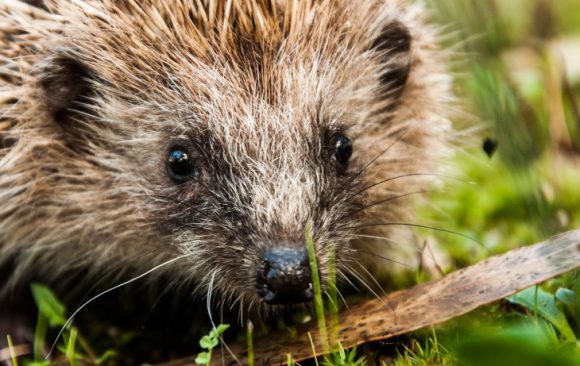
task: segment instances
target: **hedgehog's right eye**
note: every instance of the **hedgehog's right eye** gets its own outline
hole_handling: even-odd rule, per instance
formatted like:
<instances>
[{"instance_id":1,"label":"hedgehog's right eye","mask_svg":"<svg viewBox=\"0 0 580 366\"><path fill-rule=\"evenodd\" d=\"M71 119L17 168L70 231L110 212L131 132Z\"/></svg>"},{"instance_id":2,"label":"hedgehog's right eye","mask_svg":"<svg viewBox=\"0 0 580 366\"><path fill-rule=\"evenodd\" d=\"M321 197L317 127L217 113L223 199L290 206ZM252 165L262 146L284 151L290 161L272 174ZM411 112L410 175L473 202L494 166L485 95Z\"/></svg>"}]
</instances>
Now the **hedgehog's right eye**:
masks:
<instances>
[{"instance_id":1,"label":"hedgehog's right eye","mask_svg":"<svg viewBox=\"0 0 580 366\"><path fill-rule=\"evenodd\" d=\"M337 162L343 166L347 164L353 152L353 148L351 140L345 136L340 135L336 137L335 144L335 149L334 156Z\"/></svg>"},{"instance_id":2,"label":"hedgehog's right eye","mask_svg":"<svg viewBox=\"0 0 580 366\"><path fill-rule=\"evenodd\" d=\"M193 159L186 149L179 147L174 147L169 151L167 159L167 166L168 172L170 176L174 181L178 182L182 182L192 177L195 173L195 168L193 163Z\"/></svg>"}]
</instances>

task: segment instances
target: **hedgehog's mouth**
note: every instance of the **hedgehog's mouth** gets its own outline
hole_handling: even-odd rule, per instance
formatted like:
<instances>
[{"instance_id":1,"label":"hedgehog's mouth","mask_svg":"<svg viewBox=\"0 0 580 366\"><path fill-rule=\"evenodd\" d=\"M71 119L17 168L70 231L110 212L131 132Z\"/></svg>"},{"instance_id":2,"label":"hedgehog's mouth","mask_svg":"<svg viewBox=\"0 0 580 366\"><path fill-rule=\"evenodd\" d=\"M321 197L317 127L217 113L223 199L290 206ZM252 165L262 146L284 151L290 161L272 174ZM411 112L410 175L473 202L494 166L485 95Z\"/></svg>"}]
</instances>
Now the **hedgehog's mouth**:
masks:
<instances>
[{"instance_id":1,"label":"hedgehog's mouth","mask_svg":"<svg viewBox=\"0 0 580 366\"><path fill-rule=\"evenodd\" d=\"M267 304L274 305L287 305L304 303L309 302L313 299L313 291L312 278L309 264L307 251L305 249L283 248L277 248L275 249L265 250L262 254L262 259L257 267L256 274L257 293Z\"/></svg>"}]
</instances>

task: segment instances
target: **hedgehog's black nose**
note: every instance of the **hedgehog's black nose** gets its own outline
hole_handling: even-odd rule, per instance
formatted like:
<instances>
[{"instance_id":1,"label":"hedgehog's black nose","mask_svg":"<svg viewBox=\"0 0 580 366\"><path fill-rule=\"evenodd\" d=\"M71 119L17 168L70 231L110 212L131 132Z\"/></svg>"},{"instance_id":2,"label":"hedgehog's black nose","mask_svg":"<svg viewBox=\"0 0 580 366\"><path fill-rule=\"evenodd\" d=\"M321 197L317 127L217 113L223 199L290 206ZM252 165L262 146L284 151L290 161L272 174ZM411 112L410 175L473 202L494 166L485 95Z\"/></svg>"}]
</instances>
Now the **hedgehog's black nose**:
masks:
<instances>
[{"instance_id":1,"label":"hedgehog's black nose","mask_svg":"<svg viewBox=\"0 0 580 366\"><path fill-rule=\"evenodd\" d=\"M307 250L302 249L278 248L264 251L261 262L258 266L256 280L257 278L258 293L264 300L267 304L296 304L310 301L313 297L313 290L311 280L311 273L308 259Z\"/></svg>"}]
</instances>

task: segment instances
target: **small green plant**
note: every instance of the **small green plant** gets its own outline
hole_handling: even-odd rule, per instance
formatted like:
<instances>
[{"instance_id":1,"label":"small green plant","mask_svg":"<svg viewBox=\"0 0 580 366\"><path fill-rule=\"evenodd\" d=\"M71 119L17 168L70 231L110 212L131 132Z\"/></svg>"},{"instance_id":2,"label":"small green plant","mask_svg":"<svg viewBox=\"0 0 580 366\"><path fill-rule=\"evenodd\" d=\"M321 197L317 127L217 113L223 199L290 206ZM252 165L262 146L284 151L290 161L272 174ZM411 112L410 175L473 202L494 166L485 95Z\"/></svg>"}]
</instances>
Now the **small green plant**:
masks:
<instances>
[{"instance_id":1,"label":"small green plant","mask_svg":"<svg viewBox=\"0 0 580 366\"><path fill-rule=\"evenodd\" d=\"M44 347L47 342L47 333L48 329L57 329L63 327L66 323L67 319L65 306L59 300L55 294L47 287L41 284L35 283L31 285L31 290L33 297L38 309L38 314L33 347L33 361L24 364L28 366L49 366L53 363L45 359L44 351ZM114 350L107 350L101 356L97 356L90 346L87 340L81 335L76 327L70 326L63 332L64 342L56 348L63 353L70 366L74 366L80 363L101 365L113 359L117 354Z\"/></svg>"},{"instance_id":2,"label":"small green plant","mask_svg":"<svg viewBox=\"0 0 580 366\"><path fill-rule=\"evenodd\" d=\"M454 365L453 357L447 350L439 344L435 331L433 329L433 336L426 339L423 344L416 340L413 340L410 345L405 347L403 352L398 352L398 356L392 366L424 366L439 365L443 366L450 365Z\"/></svg>"},{"instance_id":3,"label":"small green plant","mask_svg":"<svg viewBox=\"0 0 580 366\"><path fill-rule=\"evenodd\" d=\"M220 324L211 330L208 335L203 336L199 342L200 347L207 351L200 352L197 356L195 360L196 364L203 365L210 365L211 361L213 349L218 346L220 340L220 336L229 328L229 324Z\"/></svg>"},{"instance_id":4,"label":"small green plant","mask_svg":"<svg viewBox=\"0 0 580 366\"><path fill-rule=\"evenodd\" d=\"M339 342L338 345L338 351L333 353L324 359L323 366L361 366L366 365L366 361L365 357L358 357L357 353L356 348L349 350L345 350Z\"/></svg>"},{"instance_id":5,"label":"small green plant","mask_svg":"<svg viewBox=\"0 0 580 366\"><path fill-rule=\"evenodd\" d=\"M533 313L536 320L539 316L546 320L559 331L563 338L567 341L576 341L576 337L570 325L562 308L559 303L565 304L562 300L539 287L535 286L520 292L507 298L508 301L524 307ZM566 293L570 297L569 293L561 288L558 293L560 294L560 298L564 298ZM567 298L564 301L572 301Z\"/></svg>"},{"instance_id":6,"label":"small green plant","mask_svg":"<svg viewBox=\"0 0 580 366\"><path fill-rule=\"evenodd\" d=\"M46 335L48 327L54 328L62 326L66 323L65 309L64 305L60 302L52 291L45 286L36 283L31 285L31 289L34 300L38 308L38 313L34 339L34 360L37 362L42 362L44 358L43 349L46 339Z\"/></svg>"}]
</instances>

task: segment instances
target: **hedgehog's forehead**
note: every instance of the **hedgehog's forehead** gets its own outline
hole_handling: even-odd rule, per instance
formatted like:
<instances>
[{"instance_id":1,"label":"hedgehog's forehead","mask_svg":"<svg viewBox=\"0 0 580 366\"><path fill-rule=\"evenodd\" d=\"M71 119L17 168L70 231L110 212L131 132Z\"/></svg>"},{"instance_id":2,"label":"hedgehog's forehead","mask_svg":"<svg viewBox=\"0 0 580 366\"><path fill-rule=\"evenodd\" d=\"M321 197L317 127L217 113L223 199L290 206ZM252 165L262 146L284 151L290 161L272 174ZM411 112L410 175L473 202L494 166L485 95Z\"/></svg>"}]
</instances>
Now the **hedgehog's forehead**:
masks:
<instances>
[{"instance_id":1,"label":"hedgehog's forehead","mask_svg":"<svg viewBox=\"0 0 580 366\"><path fill-rule=\"evenodd\" d=\"M255 50L246 54L232 55L220 49L220 54L208 59L200 58L194 63L188 61L175 65L172 71L176 76L181 88L185 88L195 98L214 107L224 107L229 112L245 114L251 113L265 115L281 112L286 115L297 114L295 106L299 105L301 110L307 109L311 113L317 112L321 102L332 95L338 81L344 78L344 69L354 63L348 59L335 57L323 58L314 50L295 55L281 55L281 48L274 47ZM160 70L161 74L168 69Z\"/></svg>"},{"instance_id":2,"label":"hedgehog's forehead","mask_svg":"<svg viewBox=\"0 0 580 366\"><path fill-rule=\"evenodd\" d=\"M225 66L208 66L204 74L208 76L205 80L197 80L186 75L177 87L186 89L182 96L180 110L195 117L188 120L193 128L201 127L213 135L222 137L227 140L240 137L244 141L258 142L262 140L280 139L289 143L318 136L327 129L335 128L340 113L333 105L333 91L335 87L330 76L310 70L312 66L302 63L297 67L273 70L267 67L257 72L241 68L237 65Z\"/></svg>"},{"instance_id":3,"label":"hedgehog's forehead","mask_svg":"<svg viewBox=\"0 0 580 366\"><path fill-rule=\"evenodd\" d=\"M231 106L222 106L223 109L215 108L212 114L205 114L203 126L209 137L225 150L237 155L241 151L246 151L243 155L260 159L271 159L277 155L293 154L300 157L300 151L309 150L319 144L320 138L331 125L319 120L319 115L304 108L286 105L274 106L265 105L264 101L250 101L242 101L246 103L245 108L239 107L241 113L236 113L233 100ZM198 129L195 125L192 129Z\"/></svg>"}]
</instances>

